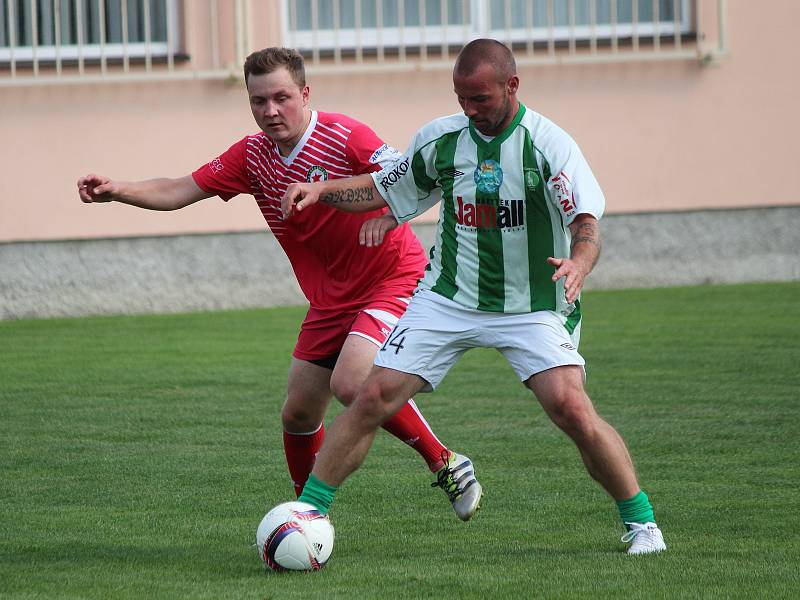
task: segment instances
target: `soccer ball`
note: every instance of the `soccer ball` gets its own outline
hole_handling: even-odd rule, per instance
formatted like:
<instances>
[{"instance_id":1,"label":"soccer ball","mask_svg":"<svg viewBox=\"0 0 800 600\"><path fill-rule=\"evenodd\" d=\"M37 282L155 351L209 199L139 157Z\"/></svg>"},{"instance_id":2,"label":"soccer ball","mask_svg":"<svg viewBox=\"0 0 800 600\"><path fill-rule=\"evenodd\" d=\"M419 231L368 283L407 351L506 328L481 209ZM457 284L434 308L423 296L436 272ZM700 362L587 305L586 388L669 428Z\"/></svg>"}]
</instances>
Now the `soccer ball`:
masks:
<instances>
[{"instance_id":1,"label":"soccer ball","mask_svg":"<svg viewBox=\"0 0 800 600\"><path fill-rule=\"evenodd\" d=\"M329 518L321 513L312 505L302 502L293 501L278 505L266 514L259 525L256 534L259 553L266 566L275 571L297 570L306 571L321 569L329 559L333 548L335 533Z\"/></svg>"}]
</instances>

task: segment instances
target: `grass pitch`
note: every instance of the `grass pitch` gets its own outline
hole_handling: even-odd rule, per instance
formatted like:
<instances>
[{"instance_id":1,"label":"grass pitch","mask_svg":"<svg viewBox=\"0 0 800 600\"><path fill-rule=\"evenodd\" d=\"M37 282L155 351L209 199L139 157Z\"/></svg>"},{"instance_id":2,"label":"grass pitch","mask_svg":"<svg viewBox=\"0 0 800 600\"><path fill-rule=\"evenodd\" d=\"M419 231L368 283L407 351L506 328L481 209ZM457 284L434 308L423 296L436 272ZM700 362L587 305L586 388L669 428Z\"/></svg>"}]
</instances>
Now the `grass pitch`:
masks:
<instances>
[{"instance_id":1,"label":"grass pitch","mask_svg":"<svg viewBox=\"0 0 800 600\"><path fill-rule=\"evenodd\" d=\"M598 408L627 441L670 548L662 556L628 557L622 553L621 528L614 505L585 473L572 443L555 429L497 352L478 349L467 354L435 394L419 396L418 403L442 441L472 458L485 489L483 508L469 524L459 522L417 455L386 434L380 434L363 468L342 487L332 510L338 538L330 564L320 573L279 575L264 572L252 544L258 522L269 507L293 497L283 458L279 417L290 353L303 309L282 309L182 315L1 322L0 334L0 598L349 598L797 597L800 550L798 503L800 451L800 283L586 293L582 351L588 362L588 390Z\"/></svg>"}]
</instances>

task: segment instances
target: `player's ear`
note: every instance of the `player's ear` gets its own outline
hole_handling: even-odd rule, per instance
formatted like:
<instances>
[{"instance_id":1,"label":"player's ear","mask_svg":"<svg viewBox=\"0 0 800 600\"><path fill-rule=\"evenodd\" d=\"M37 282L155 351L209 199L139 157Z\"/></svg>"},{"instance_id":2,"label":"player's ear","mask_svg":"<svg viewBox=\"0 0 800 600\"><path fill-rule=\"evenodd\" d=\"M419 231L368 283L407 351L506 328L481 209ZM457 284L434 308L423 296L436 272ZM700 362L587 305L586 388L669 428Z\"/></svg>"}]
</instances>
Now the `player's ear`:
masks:
<instances>
[{"instance_id":1,"label":"player's ear","mask_svg":"<svg viewBox=\"0 0 800 600\"><path fill-rule=\"evenodd\" d=\"M303 104L304 106L308 105L310 98L310 89L308 85L307 85L302 88L301 93Z\"/></svg>"},{"instance_id":2,"label":"player's ear","mask_svg":"<svg viewBox=\"0 0 800 600\"><path fill-rule=\"evenodd\" d=\"M517 93L519 86L519 78L516 74L509 78L506 85L507 87L507 92L511 95Z\"/></svg>"}]
</instances>

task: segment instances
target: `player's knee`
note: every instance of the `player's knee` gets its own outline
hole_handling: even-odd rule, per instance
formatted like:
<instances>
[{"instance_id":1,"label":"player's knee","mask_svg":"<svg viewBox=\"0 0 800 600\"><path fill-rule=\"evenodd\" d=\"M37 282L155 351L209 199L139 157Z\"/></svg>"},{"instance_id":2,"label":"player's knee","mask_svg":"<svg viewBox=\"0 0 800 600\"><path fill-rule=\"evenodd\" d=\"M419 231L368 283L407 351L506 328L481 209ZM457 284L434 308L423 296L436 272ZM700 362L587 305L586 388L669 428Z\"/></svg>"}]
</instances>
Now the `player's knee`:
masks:
<instances>
[{"instance_id":1,"label":"player's knee","mask_svg":"<svg viewBox=\"0 0 800 600\"><path fill-rule=\"evenodd\" d=\"M598 417L585 393L566 393L563 396L552 403L549 412L551 418L554 423L572 438L577 440L591 437L596 428Z\"/></svg>"},{"instance_id":2,"label":"player's knee","mask_svg":"<svg viewBox=\"0 0 800 600\"><path fill-rule=\"evenodd\" d=\"M354 400L362 382L353 378L339 377L334 376L331 380L331 390L334 395L340 402L346 406L349 406Z\"/></svg>"},{"instance_id":3,"label":"player's knee","mask_svg":"<svg viewBox=\"0 0 800 600\"><path fill-rule=\"evenodd\" d=\"M360 418L371 425L378 426L391 416L394 412L394 399L390 393L382 387L378 381L372 380L367 380L359 389L354 398L353 404L351 408L359 414Z\"/></svg>"},{"instance_id":4,"label":"player's knee","mask_svg":"<svg viewBox=\"0 0 800 600\"><path fill-rule=\"evenodd\" d=\"M320 416L315 413L304 408L286 403L283 407L281 415L283 428L286 431L297 433L309 432L315 430L319 425L321 421Z\"/></svg>"}]
</instances>

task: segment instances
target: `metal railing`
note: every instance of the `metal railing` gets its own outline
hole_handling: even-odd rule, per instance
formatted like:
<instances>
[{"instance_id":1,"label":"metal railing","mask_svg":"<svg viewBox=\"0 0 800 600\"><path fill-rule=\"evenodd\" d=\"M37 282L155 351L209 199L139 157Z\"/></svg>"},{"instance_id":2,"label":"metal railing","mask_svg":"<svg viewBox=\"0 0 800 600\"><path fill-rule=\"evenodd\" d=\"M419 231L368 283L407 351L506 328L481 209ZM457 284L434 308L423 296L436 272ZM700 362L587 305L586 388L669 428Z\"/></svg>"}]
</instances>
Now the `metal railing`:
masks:
<instances>
[{"instance_id":1,"label":"metal railing","mask_svg":"<svg viewBox=\"0 0 800 600\"><path fill-rule=\"evenodd\" d=\"M379 69L424 69L451 68L454 53L466 42L477 37L495 38L514 48L518 64L548 65L568 63L664 60L698 60L705 62L726 53L725 24L726 0L285 0L287 45L301 49L310 60L308 66L311 71L335 68L348 70Z\"/></svg>"},{"instance_id":2,"label":"metal railing","mask_svg":"<svg viewBox=\"0 0 800 600\"><path fill-rule=\"evenodd\" d=\"M233 76L239 69L244 56L240 43L248 38L243 33L241 16L250 0L0 0L0 85L40 85L44 84L187 79L224 79Z\"/></svg>"},{"instance_id":3,"label":"metal railing","mask_svg":"<svg viewBox=\"0 0 800 600\"><path fill-rule=\"evenodd\" d=\"M513 47L519 65L658 60L710 60L727 52L725 30L726 0L0 0L0 86L87 82L174 79L222 79L238 77L244 57L254 48L279 44L298 48L308 57L308 71L323 72L451 68L453 56L464 43L476 37L494 37ZM281 24L281 39L267 39L261 32L264 18Z\"/></svg>"}]
</instances>

